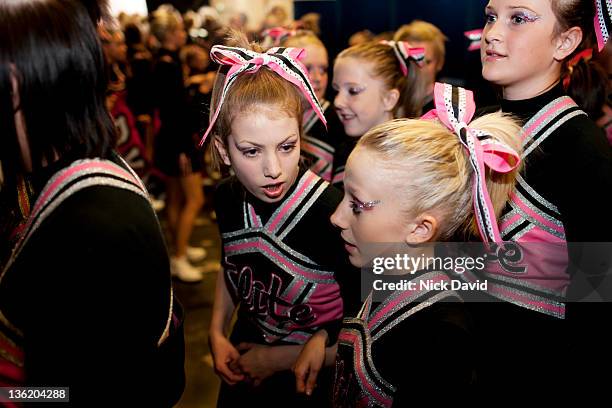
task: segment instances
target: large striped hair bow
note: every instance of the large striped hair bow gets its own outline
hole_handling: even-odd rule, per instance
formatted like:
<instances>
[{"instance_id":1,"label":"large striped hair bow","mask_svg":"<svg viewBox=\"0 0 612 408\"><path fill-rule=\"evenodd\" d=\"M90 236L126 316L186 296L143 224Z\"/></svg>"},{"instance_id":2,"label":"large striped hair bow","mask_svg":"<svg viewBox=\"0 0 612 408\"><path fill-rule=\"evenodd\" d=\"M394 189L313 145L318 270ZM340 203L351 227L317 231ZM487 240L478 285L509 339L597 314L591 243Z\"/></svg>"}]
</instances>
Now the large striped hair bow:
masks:
<instances>
[{"instance_id":1,"label":"large striped hair bow","mask_svg":"<svg viewBox=\"0 0 612 408\"><path fill-rule=\"evenodd\" d=\"M409 64L412 59L420 68L424 65L425 57L425 52L424 48L412 48L408 42L400 41L388 41L384 40L380 43L390 46L393 50L400 64L403 75L407 77L409 70Z\"/></svg>"},{"instance_id":2,"label":"large striped hair bow","mask_svg":"<svg viewBox=\"0 0 612 408\"><path fill-rule=\"evenodd\" d=\"M211 48L211 59L221 65L231 66L226 76L214 114L207 129L200 142L200 146L202 146L213 127L230 88L237 78L242 74L251 74L257 72L263 65L296 86L302 93L320 120L327 126L327 123L321 107L309 80L306 69L299 60L304 54L305 50L297 48L272 48L265 53L260 53L242 48L216 45Z\"/></svg>"},{"instance_id":3,"label":"large striped hair bow","mask_svg":"<svg viewBox=\"0 0 612 408\"><path fill-rule=\"evenodd\" d=\"M604 47L610 36L609 32L612 28L612 1L608 0L595 0L595 10L594 23L598 46L598 50L601 51Z\"/></svg>"},{"instance_id":4,"label":"large striped hair bow","mask_svg":"<svg viewBox=\"0 0 612 408\"><path fill-rule=\"evenodd\" d=\"M474 209L479 231L485 243L494 242L498 243L502 241L493 207L486 183L485 172L485 166L499 173L508 173L515 169L520 163L520 156L509 146L497 140L488 133L468 126L475 112L475 106L472 92L468 90L448 84L436 83L434 87L434 96L435 108L422 117L422 119L439 119L443 124L456 133L464 147L468 150L471 165L474 171L473 192Z\"/></svg>"}]
</instances>

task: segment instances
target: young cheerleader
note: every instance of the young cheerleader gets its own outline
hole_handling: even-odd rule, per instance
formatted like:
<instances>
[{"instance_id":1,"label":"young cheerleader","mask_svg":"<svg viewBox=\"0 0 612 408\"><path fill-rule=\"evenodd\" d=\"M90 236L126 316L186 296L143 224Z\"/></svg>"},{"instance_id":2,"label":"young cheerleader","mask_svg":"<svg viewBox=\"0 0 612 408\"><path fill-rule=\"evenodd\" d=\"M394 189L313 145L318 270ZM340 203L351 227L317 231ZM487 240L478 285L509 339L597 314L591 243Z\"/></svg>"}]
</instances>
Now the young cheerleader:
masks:
<instances>
[{"instance_id":1,"label":"young cheerleader","mask_svg":"<svg viewBox=\"0 0 612 408\"><path fill-rule=\"evenodd\" d=\"M328 82L328 55L325 46L317 36L310 31L299 30L291 34L282 42L282 46L302 48L305 50L305 56L302 60L308 72L309 77L327 120L327 126L320 122L312 108L306 111L303 119L304 135L302 139L301 150L302 156L311 170L326 181L331 181L333 170L333 160L338 142L344 138L344 132L335 110L333 104L325 99Z\"/></svg>"},{"instance_id":2,"label":"young cheerleader","mask_svg":"<svg viewBox=\"0 0 612 408\"><path fill-rule=\"evenodd\" d=\"M393 39L396 41L407 41L415 47L424 47L425 59L422 70L423 70L426 91L423 111L426 112L434 108L433 95L436 78L444 66L445 60L445 42L449 40L438 27L428 22L420 20L414 20L409 24L401 26L396 32Z\"/></svg>"},{"instance_id":3,"label":"young cheerleader","mask_svg":"<svg viewBox=\"0 0 612 408\"><path fill-rule=\"evenodd\" d=\"M421 114L423 98L425 90L422 76L417 67L424 59L423 49L410 48L408 43L398 42L374 43L370 42L351 47L341 52L335 60L332 86L337 93L333 102L347 137L340 144L334 159L333 184L342 187L345 162L360 137L373 127L391 119L401 117L417 117Z\"/></svg>"},{"instance_id":4,"label":"young cheerleader","mask_svg":"<svg viewBox=\"0 0 612 408\"><path fill-rule=\"evenodd\" d=\"M212 60L222 65L214 87L211 123L204 138L211 132L214 161L230 166L235 175L220 184L214 198L223 247L223 268L218 277L210 329L210 342L216 372L224 379L219 396L219 406L301 404L293 388L294 381L290 369L304 343L322 328L332 341L339 329L344 307L335 273L351 267L341 258L342 244L328 219L341 198L339 192L312 172L299 167L303 112L305 104L314 110L320 120L325 120L304 67L299 61L303 50L292 48L273 48L263 54L255 44L250 50L245 39L236 39L243 47L214 46L211 53ZM226 335L233 312L238 307L238 316L230 338Z\"/></svg>"},{"instance_id":5,"label":"young cheerleader","mask_svg":"<svg viewBox=\"0 0 612 408\"><path fill-rule=\"evenodd\" d=\"M197 149L193 137L194 129L190 127L189 107L182 66L179 56L179 51L185 44L186 36L181 15L170 7L163 6L151 14L151 32L160 43L161 47L157 53L154 74L156 103L159 109L161 124L160 133L156 136L155 157L156 166L167 176L167 215L174 248L174 255L171 259L172 274L187 282L197 282L202 280L202 272L190 264L189 259L200 260L207 254L203 248L189 246L189 241L197 215L204 203L201 172L203 165L203 159Z\"/></svg>"},{"instance_id":6,"label":"young cheerleader","mask_svg":"<svg viewBox=\"0 0 612 408\"><path fill-rule=\"evenodd\" d=\"M350 261L356 267L367 267L372 261L372 243L401 243L402 250L413 256L435 254L433 248L423 244L448 241L460 230L467 229L481 233L483 240L500 242L496 218L503 208L513 187L519 162L517 136L520 128L514 120L498 112L481 117L470 123L474 108L471 91L436 83L436 116L440 121L399 119L374 127L361 138L347 161L344 198L330 220L340 229ZM470 335L469 320L461 302L461 294L451 290L427 290L419 285L420 281L447 281L458 276L451 271L441 271L429 266L422 269L401 272L403 278L415 283L415 289L397 290L378 302L371 292L356 318L345 318L339 338L333 398L335 407L374 406L378 407L407 406L418 391L435 387L456 388L473 382L475 340ZM315 338L305 346L296 365L298 390L311 391L311 383L304 384L305 376L314 363L316 369L322 360L322 347Z\"/></svg>"},{"instance_id":7,"label":"young cheerleader","mask_svg":"<svg viewBox=\"0 0 612 408\"><path fill-rule=\"evenodd\" d=\"M516 343L505 358L488 367L489 374L483 377L496 383L519 377L551 382L553 373L565 366L564 355L583 355L587 348L577 352L578 343L568 335L563 319L566 315L564 300L570 286L573 265L579 265L580 253L572 242L612 241L612 219L609 215L609 203L599 197L601 193L612 189L612 173L610 149L604 137L593 121L567 96L563 86L563 78L569 74L569 86L579 83L586 68L567 70L568 61L588 46L594 15L593 0L516 1L512 0L491 0L486 7L486 21L481 44L482 74L485 79L501 87L503 98L501 105L502 111L516 115L522 122L523 158L527 164L501 220L501 233L504 240L525 243L546 243L547 247L522 245L523 255L530 267L523 276L502 275L508 290L492 294L510 302L473 311L482 327L483 343L493 347L511 336L531 339ZM568 323L582 325L587 316L578 312L588 305L575 304L568 307ZM592 340L590 332L595 326L579 328L580 338ZM544 374L525 369L536 361L545 369ZM605 305L600 303L587 314L596 317ZM599 356L592 356L582 361L595 361ZM571 307L581 315L570 316Z\"/></svg>"}]
</instances>

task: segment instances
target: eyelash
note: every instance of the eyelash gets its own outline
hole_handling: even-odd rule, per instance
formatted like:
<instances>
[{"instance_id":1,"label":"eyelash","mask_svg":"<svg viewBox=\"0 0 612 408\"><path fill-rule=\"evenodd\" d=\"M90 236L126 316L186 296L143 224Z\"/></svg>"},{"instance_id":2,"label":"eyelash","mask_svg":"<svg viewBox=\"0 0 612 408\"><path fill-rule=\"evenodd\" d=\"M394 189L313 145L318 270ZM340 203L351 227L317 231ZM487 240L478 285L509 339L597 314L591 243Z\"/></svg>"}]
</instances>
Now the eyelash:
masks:
<instances>
[{"instance_id":1,"label":"eyelash","mask_svg":"<svg viewBox=\"0 0 612 408\"><path fill-rule=\"evenodd\" d=\"M353 200L351 201L350 201L349 205L354 214L356 215L360 214L363 210L368 210L374 207L374 205L380 203L380 200L371 201L367 202L362 202Z\"/></svg>"},{"instance_id":2,"label":"eyelash","mask_svg":"<svg viewBox=\"0 0 612 408\"><path fill-rule=\"evenodd\" d=\"M539 16L531 16L525 13L516 13L510 16L510 20L513 25L524 25L522 24L533 22L539 19ZM486 24L494 23L497 19L496 15L492 13L487 13L485 16L485 20ZM520 18L520 22L516 21Z\"/></svg>"},{"instance_id":3,"label":"eyelash","mask_svg":"<svg viewBox=\"0 0 612 408\"><path fill-rule=\"evenodd\" d=\"M288 153L292 152L295 148L296 147L296 143L287 143L289 144L284 144L280 146L279 150L284 153ZM242 150L242 154L246 157L248 158L252 158L256 157L256 156L259 151L258 149L245 149L247 150Z\"/></svg>"}]
</instances>

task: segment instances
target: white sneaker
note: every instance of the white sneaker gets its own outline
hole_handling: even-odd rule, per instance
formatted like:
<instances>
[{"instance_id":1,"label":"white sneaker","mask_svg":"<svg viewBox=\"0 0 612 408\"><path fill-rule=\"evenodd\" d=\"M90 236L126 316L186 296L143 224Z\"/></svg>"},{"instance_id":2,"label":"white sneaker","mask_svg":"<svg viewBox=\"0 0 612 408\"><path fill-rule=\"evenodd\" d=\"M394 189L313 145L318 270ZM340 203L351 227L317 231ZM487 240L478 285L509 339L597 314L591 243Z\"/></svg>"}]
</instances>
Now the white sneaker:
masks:
<instances>
[{"instance_id":1,"label":"white sneaker","mask_svg":"<svg viewBox=\"0 0 612 408\"><path fill-rule=\"evenodd\" d=\"M184 282L194 283L199 282L203 279L202 273L196 268L191 265L188 261L186 257L176 258L178 257L172 257L170 261L171 271L172 276L176 277L180 280Z\"/></svg>"},{"instance_id":2,"label":"white sneaker","mask_svg":"<svg viewBox=\"0 0 612 408\"><path fill-rule=\"evenodd\" d=\"M189 261L194 262L199 262L205 259L207 255L207 251L203 248L198 247L194 247L188 246L186 250L186 255Z\"/></svg>"}]
</instances>

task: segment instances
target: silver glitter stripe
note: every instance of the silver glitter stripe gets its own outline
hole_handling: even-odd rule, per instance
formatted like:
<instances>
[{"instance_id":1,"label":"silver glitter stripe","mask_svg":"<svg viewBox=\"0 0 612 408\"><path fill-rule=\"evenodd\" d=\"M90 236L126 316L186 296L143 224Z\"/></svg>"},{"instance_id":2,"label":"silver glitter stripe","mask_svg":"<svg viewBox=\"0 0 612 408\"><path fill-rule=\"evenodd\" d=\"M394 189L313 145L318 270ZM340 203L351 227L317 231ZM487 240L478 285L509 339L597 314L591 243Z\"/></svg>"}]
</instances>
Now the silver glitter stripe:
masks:
<instances>
[{"instance_id":1,"label":"silver glitter stripe","mask_svg":"<svg viewBox=\"0 0 612 408\"><path fill-rule=\"evenodd\" d=\"M371 290L368 296L362 305L358 314L357 313L357 317L363 320L367 320L368 315L369 317L372 302L373 290Z\"/></svg>"},{"instance_id":2,"label":"silver glitter stripe","mask_svg":"<svg viewBox=\"0 0 612 408\"><path fill-rule=\"evenodd\" d=\"M243 201L243 222L244 228L246 231L249 227L249 211L248 206L246 201ZM226 234L222 234L223 237Z\"/></svg>"},{"instance_id":3,"label":"silver glitter stripe","mask_svg":"<svg viewBox=\"0 0 612 408\"><path fill-rule=\"evenodd\" d=\"M303 331L299 331L295 330L297 331L293 331L287 336L282 338L281 340L286 342L290 342L294 344L305 344L312 335L312 333L307 332ZM306 338L306 341L301 338L302 336Z\"/></svg>"},{"instance_id":4,"label":"silver glitter stripe","mask_svg":"<svg viewBox=\"0 0 612 408\"><path fill-rule=\"evenodd\" d=\"M286 221L293 213L298 206L300 206L305 198L320 178L315 175L311 182L309 179L314 173L309 170L306 170L300 179L292 195L286 198L283 204L278 207L272 215L264 227L265 229L275 233L284 225ZM304 190L300 195L296 201L287 209L288 204L298 193L304 186ZM284 216L277 221L276 220L281 212L285 211L285 209L287 210ZM273 231L269 227L272 223L276 223L276 227Z\"/></svg>"},{"instance_id":5,"label":"silver glitter stripe","mask_svg":"<svg viewBox=\"0 0 612 408\"><path fill-rule=\"evenodd\" d=\"M507 236L509 233L511 231L526 220L522 219L524 218L518 218L516 221L509 225L503 230L500 233L504 240L510 240Z\"/></svg>"},{"instance_id":6,"label":"silver glitter stripe","mask_svg":"<svg viewBox=\"0 0 612 408\"><path fill-rule=\"evenodd\" d=\"M536 306L519 301L512 297L489 291L489 294L497 298L522 307L531 310L537 311L544 314L562 319L564 319L564 314L552 311ZM561 302L552 301L543 297L533 295L518 291L518 290L494 283L495 282L490 282L493 287L499 287L516 294L518 294L530 300L548 304L560 308L565 306L565 304Z\"/></svg>"},{"instance_id":7,"label":"silver glitter stripe","mask_svg":"<svg viewBox=\"0 0 612 408\"><path fill-rule=\"evenodd\" d=\"M355 370L359 366L370 386L378 391L382 395L387 398L391 399L392 397L385 392L376 382L371 379L369 373L366 369L366 364L371 370L376 380L377 380L394 393L397 391L397 388L383 378L376 368L372 355L371 347L372 343L370 332L364 322L360 319L345 319L348 323L360 325L365 335L365 344L362 340L361 333L355 329L342 329L345 331L354 335L361 344L361 354L358 356L354 353L353 365ZM361 381L361 376L355 375L356 380L358 381L363 392L370 396L372 400L377 400L367 389ZM351 343L342 341L344 344L354 349L354 345Z\"/></svg>"},{"instance_id":8,"label":"silver glitter stripe","mask_svg":"<svg viewBox=\"0 0 612 408\"><path fill-rule=\"evenodd\" d=\"M258 216L253 206L249 203L245 201L244 200L245 209L245 213L247 214L251 227L250 228L260 228L257 226L262 226L261 218ZM247 228L249 228L246 223L245 226Z\"/></svg>"},{"instance_id":9,"label":"silver glitter stripe","mask_svg":"<svg viewBox=\"0 0 612 408\"><path fill-rule=\"evenodd\" d=\"M308 286L301 280L296 279L292 281L282 293L285 298L290 300L292 304L295 304L295 301L303 295L305 290ZM317 285L311 285L310 289L306 293L303 298L303 303L307 303L310 299L312 295L317 288ZM299 283L302 283L302 288L297 293L297 294L290 298L288 294L297 287Z\"/></svg>"},{"instance_id":10,"label":"silver glitter stripe","mask_svg":"<svg viewBox=\"0 0 612 408\"><path fill-rule=\"evenodd\" d=\"M560 239L565 240L565 234L557 231L541 223L534 218L524 212L517 204L510 200L510 205L516 210L521 217L537 226L541 229Z\"/></svg>"},{"instance_id":11,"label":"silver glitter stripe","mask_svg":"<svg viewBox=\"0 0 612 408\"><path fill-rule=\"evenodd\" d=\"M274 340L282 338L290 334L290 331L279 326L277 322L273 321L272 320L272 324L265 320L257 318L255 318L258 324L268 329L264 334L266 339L273 338ZM265 316L268 317L270 316Z\"/></svg>"},{"instance_id":12,"label":"silver glitter stripe","mask_svg":"<svg viewBox=\"0 0 612 408\"><path fill-rule=\"evenodd\" d=\"M516 241L520 240L523 236L532 230L535 226L535 225L531 223L527 225L527 226L515 233L513 237L509 238L509 240Z\"/></svg>"},{"instance_id":13,"label":"silver glitter stripe","mask_svg":"<svg viewBox=\"0 0 612 408\"><path fill-rule=\"evenodd\" d=\"M516 215L516 213L514 209L513 209L501 216L500 223L501 224L507 222Z\"/></svg>"},{"instance_id":14,"label":"silver glitter stripe","mask_svg":"<svg viewBox=\"0 0 612 408\"><path fill-rule=\"evenodd\" d=\"M560 227L563 227L563 223L559 220L543 211L533 204L531 200L523 195L520 191L516 190L514 192L515 194L523 204L543 218L552 223ZM545 203L540 203L543 204Z\"/></svg>"},{"instance_id":15,"label":"silver glitter stripe","mask_svg":"<svg viewBox=\"0 0 612 408\"><path fill-rule=\"evenodd\" d=\"M387 313L388 317L406 305L427 294L429 291L425 290L419 291L418 290L404 298ZM397 290L386 298L383 302L382 301L370 315L367 320L370 324L370 318L376 315L399 297L405 295L405 290ZM437 277L443 277L448 278L446 274L437 271L433 271L422 275L409 281L414 282L427 281ZM385 322L385 318L382 318L369 329L374 330L379 326Z\"/></svg>"},{"instance_id":16,"label":"silver glitter stripe","mask_svg":"<svg viewBox=\"0 0 612 408\"><path fill-rule=\"evenodd\" d=\"M565 291L558 291L539 286L529 282L524 279L520 278L519 279L506 276L490 272L484 271L483 270L482 274L484 278L492 279L492 283L498 281L522 287L540 292L542 296L546 296L565 297L566 295ZM501 284L497 283L498 286L504 286Z\"/></svg>"},{"instance_id":17,"label":"silver glitter stripe","mask_svg":"<svg viewBox=\"0 0 612 408\"><path fill-rule=\"evenodd\" d=\"M2 274L0 274L0 282L8 270L12 265L33 234L44 220L68 197L82 189L93 186L110 186L131 191L141 196L146 200L148 199L145 193L137 187L130 183L104 177L89 177L74 184L64 191L59 195L54 195L53 199L47 207L37 215L37 217L27 232L19 243L15 248L13 253L4 268Z\"/></svg>"},{"instance_id":18,"label":"silver glitter stripe","mask_svg":"<svg viewBox=\"0 0 612 408\"><path fill-rule=\"evenodd\" d=\"M299 253L280 240L276 237L272 235L260 228L256 229L244 230L242 234L234 234L231 238L235 239L228 239L228 242L223 244L225 246L235 242L241 243L248 242L256 242L263 237L256 236L252 238L241 238L237 239L235 238L246 233L253 232L266 236L268 238L278 246L285 252L290 254L301 261L307 264L313 265L317 265L317 263L303 254ZM224 235L223 237L225 240L226 238Z\"/></svg>"},{"instance_id":19,"label":"silver glitter stripe","mask_svg":"<svg viewBox=\"0 0 612 408\"><path fill-rule=\"evenodd\" d=\"M128 182L134 181L124 176L126 171L116 164L107 160L93 159L84 159L73 162L71 165L57 173L48 181L33 206L33 212L29 218L26 231L24 231L23 236L27 236L32 228L33 221L38 217L38 211L54 199L62 188L76 179L94 173L101 173L116 176ZM46 197L45 202L40 201L49 191L50 188L56 183L59 178L65 177L66 173L83 164L89 164L89 166L72 174L58 185L54 187L54 190L50 192L48 197ZM108 169L100 167L101 163L109 166L113 169ZM21 244L19 242L13 251ZM150 198L146 197L147 201Z\"/></svg>"},{"instance_id":20,"label":"silver glitter stripe","mask_svg":"<svg viewBox=\"0 0 612 408\"><path fill-rule=\"evenodd\" d=\"M575 117L581 115L586 115L586 113L580 110L578 110L570 113L561 118L552 126L545 132L522 153L522 158L525 158L536 148L545 140L556 130L562 125L566 122Z\"/></svg>"},{"instance_id":21,"label":"silver glitter stripe","mask_svg":"<svg viewBox=\"0 0 612 408\"><path fill-rule=\"evenodd\" d=\"M240 255L252 253L258 253L264 256L282 270L283 270L290 274L295 278L307 283L332 284L336 282L334 278L334 273L329 271L323 271L310 269L294 262L289 262L298 268L302 269L308 273L320 277L315 279L307 278L296 272L290 270L275 257L271 256L267 252L263 252L257 248L246 248L241 250L229 251L226 250L226 256ZM284 259L285 257L282 253L271 247L271 251Z\"/></svg>"},{"instance_id":22,"label":"silver glitter stripe","mask_svg":"<svg viewBox=\"0 0 612 408\"><path fill-rule=\"evenodd\" d=\"M306 213L315 203L321 195L328 187L329 183L324 182L316 191L308 201L304 205L299 211L296 216L286 229L278 236L278 240L283 240L295 227L302 219Z\"/></svg>"},{"instance_id":23,"label":"silver glitter stripe","mask_svg":"<svg viewBox=\"0 0 612 408\"><path fill-rule=\"evenodd\" d=\"M411 308L401 315L395 319L384 326L372 339L373 342L378 340L382 336L399 324L404 320L409 317L415 313L424 309L444 299L454 297L459 301L463 302L461 298L455 291L446 291L439 293L428 299Z\"/></svg>"},{"instance_id":24,"label":"silver glitter stripe","mask_svg":"<svg viewBox=\"0 0 612 408\"><path fill-rule=\"evenodd\" d=\"M570 104L560 109L552 114L530 133L525 135L526 136L523 140L523 147L531 141L538 134L541 129L555 119L565 111L572 108L576 106L574 102L574 104ZM522 128L523 131L533 126L534 123L540 119L551 110L552 107L566 100L571 98L567 96L564 96L557 98L550 102L542 108L528 121L525 124Z\"/></svg>"},{"instance_id":25,"label":"silver glitter stripe","mask_svg":"<svg viewBox=\"0 0 612 408\"><path fill-rule=\"evenodd\" d=\"M535 199L540 203L550 210L560 215L558 208L543 197L539 194L525 181L521 175L517 175L517 181L521 186L524 189Z\"/></svg>"}]
</instances>

